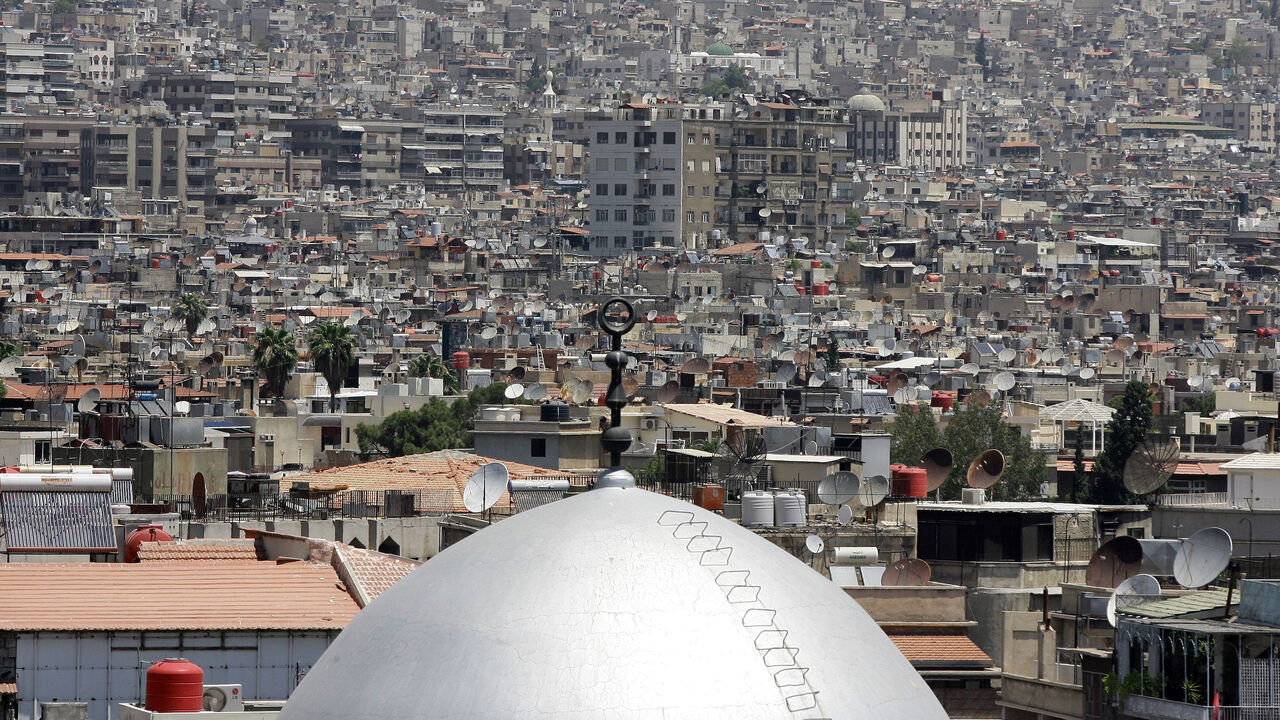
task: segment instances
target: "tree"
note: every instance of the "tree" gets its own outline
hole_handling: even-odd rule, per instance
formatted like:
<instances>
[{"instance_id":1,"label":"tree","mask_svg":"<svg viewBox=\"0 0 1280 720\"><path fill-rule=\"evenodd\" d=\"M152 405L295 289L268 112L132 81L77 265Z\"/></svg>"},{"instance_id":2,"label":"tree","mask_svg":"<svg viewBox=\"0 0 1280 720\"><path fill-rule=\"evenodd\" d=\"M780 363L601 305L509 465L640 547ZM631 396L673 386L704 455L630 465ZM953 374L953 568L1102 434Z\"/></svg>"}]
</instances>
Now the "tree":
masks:
<instances>
[{"instance_id":1,"label":"tree","mask_svg":"<svg viewBox=\"0 0 1280 720\"><path fill-rule=\"evenodd\" d=\"M1248 64L1253 57L1253 52L1248 42L1242 36L1237 35L1232 42L1224 54L1225 61L1228 62L1234 71L1238 72L1240 66L1244 64Z\"/></svg>"},{"instance_id":2,"label":"tree","mask_svg":"<svg viewBox=\"0 0 1280 720\"><path fill-rule=\"evenodd\" d=\"M746 91L752 88L753 83L744 70L739 65L729 65L717 80L711 82L704 86L702 94L713 98L737 91Z\"/></svg>"},{"instance_id":3,"label":"tree","mask_svg":"<svg viewBox=\"0 0 1280 720\"><path fill-rule=\"evenodd\" d=\"M1211 416L1216 410L1216 396L1212 393L1203 393L1186 400L1183 404L1181 413L1193 412L1198 413L1203 416Z\"/></svg>"},{"instance_id":4,"label":"tree","mask_svg":"<svg viewBox=\"0 0 1280 720\"><path fill-rule=\"evenodd\" d=\"M980 32L978 40L975 46L975 63L981 66L983 74L984 81L990 81L993 76L991 69L991 63L987 53L986 33Z\"/></svg>"},{"instance_id":5,"label":"tree","mask_svg":"<svg viewBox=\"0 0 1280 720\"><path fill-rule=\"evenodd\" d=\"M349 369L354 363L354 340L348 327L337 322L326 322L318 325L311 333L309 341L309 352L316 371L320 372L327 382L330 396L330 412L336 412L337 407L336 398Z\"/></svg>"},{"instance_id":6,"label":"tree","mask_svg":"<svg viewBox=\"0 0 1280 720\"><path fill-rule=\"evenodd\" d=\"M943 499L959 499L962 488L966 486L965 477L970 464L978 455L989 449L998 449L1005 457L1005 469L1000 481L987 491L991 500L1021 500L1040 496L1048 473L1044 452L1032 448L1030 441L1004 420L1000 409L992 406L962 408L952 416L942 434L943 446L952 451L954 466L951 474L940 490Z\"/></svg>"},{"instance_id":7,"label":"tree","mask_svg":"<svg viewBox=\"0 0 1280 720\"><path fill-rule=\"evenodd\" d=\"M1095 461L1091 496L1081 501L1105 504L1125 504L1133 499L1133 495L1126 490L1123 484L1124 467L1130 455L1144 440L1152 424L1152 399L1147 383L1135 380L1129 382L1115 403L1116 411L1105 428L1105 448Z\"/></svg>"},{"instance_id":8,"label":"tree","mask_svg":"<svg viewBox=\"0 0 1280 720\"><path fill-rule=\"evenodd\" d=\"M254 347L251 360L265 381L267 394L276 397L283 397L284 389L297 364L298 352L292 335L281 328L267 326L253 335Z\"/></svg>"},{"instance_id":9,"label":"tree","mask_svg":"<svg viewBox=\"0 0 1280 720\"><path fill-rule=\"evenodd\" d=\"M828 336L824 357L824 363L828 372L832 372L841 368L841 361L838 342L833 336Z\"/></svg>"},{"instance_id":10,"label":"tree","mask_svg":"<svg viewBox=\"0 0 1280 720\"><path fill-rule=\"evenodd\" d=\"M892 462L916 465L924 454L930 450L942 446L942 435L933 412L927 406L911 405L899 405L894 420L887 426L887 431L891 436L891 451L890 458Z\"/></svg>"},{"instance_id":11,"label":"tree","mask_svg":"<svg viewBox=\"0 0 1280 720\"><path fill-rule=\"evenodd\" d=\"M417 357L409 363L408 369L411 376L416 377L438 378L443 380L446 394L454 395L460 391L458 379L454 371L445 364L441 358L424 354Z\"/></svg>"},{"instance_id":12,"label":"tree","mask_svg":"<svg viewBox=\"0 0 1280 720\"><path fill-rule=\"evenodd\" d=\"M1092 490L1087 487L1089 479L1085 471L1084 456L1084 441L1083 422L1077 425L1074 437L1074 445L1073 466L1074 474L1070 498L1071 502L1077 502L1078 496L1091 496Z\"/></svg>"},{"instance_id":13,"label":"tree","mask_svg":"<svg viewBox=\"0 0 1280 720\"><path fill-rule=\"evenodd\" d=\"M72 0L55 0L51 7L51 14L60 14L75 13L77 10L77 4Z\"/></svg>"},{"instance_id":14,"label":"tree","mask_svg":"<svg viewBox=\"0 0 1280 720\"><path fill-rule=\"evenodd\" d=\"M451 403L439 398L433 398L419 409L398 411L387 416L380 425L359 425L356 430L361 458L366 460L376 457L391 457L447 449L471 447L475 419L481 407L496 404L525 403L523 399L507 399L504 393L507 386L501 382L478 388Z\"/></svg>"},{"instance_id":15,"label":"tree","mask_svg":"<svg viewBox=\"0 0 1280 720\"><path fill-rule=\"evenodd\" d=\"M189 336L194 336L199 326L208 316L208 308L203 298L195 293L183 293L173 307L171 313L173 317L184 322Z\"/></svg>"}]
</instances>

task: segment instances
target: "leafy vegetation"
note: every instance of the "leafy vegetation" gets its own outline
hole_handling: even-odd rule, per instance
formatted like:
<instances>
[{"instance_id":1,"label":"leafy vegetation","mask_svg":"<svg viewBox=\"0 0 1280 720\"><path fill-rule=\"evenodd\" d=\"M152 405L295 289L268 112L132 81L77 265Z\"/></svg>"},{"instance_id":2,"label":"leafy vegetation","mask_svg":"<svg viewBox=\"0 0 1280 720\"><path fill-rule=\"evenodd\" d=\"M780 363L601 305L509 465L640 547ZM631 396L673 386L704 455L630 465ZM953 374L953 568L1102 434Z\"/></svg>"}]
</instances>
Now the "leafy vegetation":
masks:
<instances>
[{"instance_id":1,"label":"leafy vegetation","mask_svg":"<svg viewBox=\"0 0 1280 720\"><path fill-rule=\"evenodd\" d=\"M51 14L60 14L75 13L77 10L77 4L72 0L55 0L51 7Z\"/></svg>"},{"instance_id":2,"label":"leafy vegetation","mask_svg":"<svg viewBox=\"0 0 1280 720\"><path fill-rule=\"evenodd\" d=\"M751 90L753 85L750 79L742 68L736 65L729 65L718 79L710 82L702 88L702 94L715 98L735 92L745 92Z\"/></svg>"},{"instance_id":3,"label":"leafy vegetation","mask_svg":"<svg viewBox=\"0 0 1280 720\"><path fill-rule=\"evenodd\" d=\"M459 393L459 384L457 376L453 370L447 366L440 357L425 354L417 357L409 363L408 369L411 376L443 379L446 394L453 395Z\"/></svg>"},{"instance_id":4,"label":"leafy vegetation","mask_svg":"<svg viewBox=\"0 0 1280 720\"><path fill-rule=\"evenodd\" d=\"M359 424L356 431L362 460L384 457L392 457L448 449L471 447L475 419L480 408L485 405L523 403L523 399L512 400L505 397L506 384L496 383L475 389L465 396L450 402L435 397L419 409L398 411L388 416L378 425Z\"/></svg>"},{"instance_id":5,"label":"leafy vegetation","mask_svg":"<svg viewBox=\"0 0 1280 720\"><path fill-rule=\"evenodd\" d=\"M354 339L348 327L337 322L326 322L318 325L311 333L309 343L309 351L316 370L324 377L328 385L331 411L336 411L337 407L336 398L349 369L354 362Z\"/></svg>"},{"instance_id":6,"label":"leafy vegetation","mask_svg":"<svg viewBox=\"0 0 1280 720\"><path fill-rule=\"evenodd\" d=\"M254 346L251 360L265 381L266 394L276 397L282 397L285 387L297 364L298 352L292 335L281 328L267 326L253 336Z\"/></svg>"},{"instance_id":7,"label":"leafy vegetation","mask_svg":"<svg viewBox=\"0 0 1280 720\"><path fill-rule=\"evenodd\" d=\"M1081 498L1082 502L1109 504L1124 504L1133 500L1133 496L1123 485L1124 466L1132 453L1145 439L1150 430L1153 418L1151 394L1146 383L1136 380L1128 383L1123 393L1108 404L1117 409L1106 427L1106 439L1105 448L1096 460L1089 495Z\"/></svg>"},{"instance_id":8,"label":"leafy vegetation","mask_svg":"<svg viewBox=\"0 0 1280 720\"><path fill-rule=\"evenodd\" d=\"M1000 409L991 406L963 408L950 417L945 429L940 430L932 412L925 406L900 407L894 421L887 428L892 437L891 461L916 465L924 453L936 447L944 447L952 452L955 464L951 473L940 489L942 499L959 499L969 465L978 455L988 449L999 449L1005 455L1005 470L1000 482L987 491L991 500L1021 500L1040 496L1048 473L1044 453L1032 448L1029 440L1002 419Z\"/></svg>"},{"instance_id":9,"label":"leafy vegetation","mask_svg":"<svg viewBox=\"0 0 1280 720\"><path fill-rule=\"evenodd\" d=\"M199 325L208 317L208 308L203 298L199 294L187 292L182 294L172 308L171 313L173 317L184 322L189 337L195 335Z\"/></svg>"}]
</instances>

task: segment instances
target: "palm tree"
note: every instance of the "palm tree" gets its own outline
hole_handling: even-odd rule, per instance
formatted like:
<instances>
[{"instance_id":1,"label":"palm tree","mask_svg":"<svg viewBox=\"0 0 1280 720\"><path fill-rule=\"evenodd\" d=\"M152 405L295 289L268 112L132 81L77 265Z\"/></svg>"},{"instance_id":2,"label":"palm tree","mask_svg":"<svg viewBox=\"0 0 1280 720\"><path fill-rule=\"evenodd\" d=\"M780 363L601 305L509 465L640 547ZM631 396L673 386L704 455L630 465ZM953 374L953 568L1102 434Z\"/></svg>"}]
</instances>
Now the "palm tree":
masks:
<instances>
[{"instance_id":1,"label":"palm tree","mask_svg":"<svg viewBox=\"0 0 1280 720\"><path fill-rule=\"evenodd\" d=\"M292 335L281 328L267 326L252 336L255 344L252 357L253 363L265 380L267 393L276 397L283 396L285 386L297 363L298 352Z\"/></svg>"},{"instance_id":2,"label":"palm tree","mask_svg":"<svg viewBox=\"0 0 1280 720\"><path fill-rule=\"evenodd\" d=\"M411 376L418 377L437 378L442 379L446 394L457 394L459 390L457 375L437 356L423 354L417 357L409 363L409 372Z\"/></svg>"},{"instance_id":3,"label":"palm tree","mask_svg":"<svg viewBox=\"0 0 1280 720\"><path fill-rule=\"evenodd\" d=\"M326 322L318 325L312 330L309 341L309 351L316 370L324 376L329 387L331 413L337 411L336 396L349 368L354 362L354 340L347 326L334 322Z\"/></svg>"},{"instance_id":4,"label":"palm tree","mask_svg":"<svg viewBox=\"0 0 1280 720\"><path fill-rule=\"evenodd\" d=\"M199 326L208 316L208 308L203 298L195 293L183 293L173 307L171 313L173 317L184 321L189 336L194 336Z\"/></svg>"}]
</instances>

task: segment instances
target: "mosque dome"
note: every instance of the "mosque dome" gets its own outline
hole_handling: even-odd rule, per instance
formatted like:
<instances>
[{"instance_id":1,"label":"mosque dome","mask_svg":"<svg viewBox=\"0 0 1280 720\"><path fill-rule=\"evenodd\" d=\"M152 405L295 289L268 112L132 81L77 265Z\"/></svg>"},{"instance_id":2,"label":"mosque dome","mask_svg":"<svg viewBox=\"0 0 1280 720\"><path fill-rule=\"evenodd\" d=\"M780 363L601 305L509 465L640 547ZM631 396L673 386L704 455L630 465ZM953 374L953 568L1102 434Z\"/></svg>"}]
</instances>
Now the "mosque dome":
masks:
<instances>
[{"instance_id":1,"label":"mosque dome","mask_svg":"<svg viewBox=\"0 0 1280 720\"><path fill-rule=\"evenodd\" d=\"M847 103L848 109L852 111L877 112L881 112L885 110L885 104L882 99L872 94L867 93L863 93L852 96Z\"/></svg>"},{"instance_id":2,"label":"mosque dome","mask_svg":"<svg viewBox=\"0 0 1280 720\"><path fill-rule=\"evenodd\" d=\"M722 42L718 41L706 48L707 55L730 56L734 55L734 50L728 45Z\"/></svg>"},{"instance_id":3,"label":"mosque dome","mask_svg":"<svg viewBox=\"0 0 1280 720\"><path fill-rule=\"evenodd\" d=\"M337 638L289 699L279 720L402 720L406 718L716 718L793 720L797 718L946 720L947 716L930 689L871 618L837 586L773 544L730 521L688 503L634 487L594 490L515 515L471 536L433 558L362 611Z\"/></svg>"}]
</instances>

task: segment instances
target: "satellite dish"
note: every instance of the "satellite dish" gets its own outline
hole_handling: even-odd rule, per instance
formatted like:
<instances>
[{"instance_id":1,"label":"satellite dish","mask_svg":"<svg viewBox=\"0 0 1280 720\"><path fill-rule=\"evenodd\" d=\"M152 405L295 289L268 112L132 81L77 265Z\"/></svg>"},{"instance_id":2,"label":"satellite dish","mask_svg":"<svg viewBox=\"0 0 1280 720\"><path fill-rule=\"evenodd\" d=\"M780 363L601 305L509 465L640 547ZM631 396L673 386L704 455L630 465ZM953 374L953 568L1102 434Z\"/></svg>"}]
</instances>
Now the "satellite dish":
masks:
<instances>
[{"instance_id":1,"label":"satellite dish","mask_svg":"<svg viewBox=\"0 0 1280 720\"><path fill-rule=\"evenodd\" d=\"M891 245L887 245L882 249L881 254L883 258L887 259L892 258L896 254L896 250L895 246Z\"/></svg>"},{"instance_id":2,"label":"satellite dish","mask_svg":"<svg viewBox=\"0 0 1280 720\"><path fill-rule=\"evenodd\" d=\"M1016 384L1015 376L1011 373L1006 371L998 373L995 377L996 388L1002 392L1007 392L1012 389Z\"/></svg>"},{"instance_id":3,"label":"satellite dish","mask_svg":"<svg viewBox=\"0 0 1280 720\"><path fill-rule=\"evenodd\" d=\"M924 586L929 584L931 577L931 567L921 558L908 557L893 563L886 568L881 580L881 585L891 587Z\"/></svg>"},{"instance_id":4,"label":"satellite dish","mask_svg":"<svg viewBox=\"0 0 1280 720\"><path fill-rule=\"evenodd\" d=\"M546 398L547 394L546 386L539 384L533 384L526 387L524 391L524 399L532 402L536 402Z\"/></svg>"},{"instance_id":5,"label":"satellite dish","mask_svg":"<svg viewBox=\"0 0 1280 720\"><path fill-rule=\"evenodd\" d=\"M495 327L491 326L487 326L482 329L480 334L483 340L491 340L496 337L497 331Z\"/></svg>"},{"instance_id":6,"label":"satellite dish","mask_svg":"<svg viewBox=\"0 0 1280 720\"><path fill-rule=\"evenodd\" d=\"M78 356L84 356L86 352L86 345L84 337L81 335L77 335L73 338L72 345L72 354Z\"/></svg>"},{"instance_id":7,"label":"satellite dish","mask_svg":"<svg viewBox=\"0 0 1280 720\"><path fill-rule=\"evenodd\" d=\"M758 211L758 216L761 218L768 218L773 212L768 208L760 208Z\"/></svg>"},{"instance_id":8,"label":"satellite dish","mask_svg":"<svg viewBox=\"0 0 1280 720\"><path fill-rule=\"evenodd\" d=\"M895 404L901 405L909 403L912 398L912 394L908 388L900 387L895 390L892 395Z\"/></svg>"},{"instance_id":9,"label":"satellite dish","mask_svg":"<svg viewBox=\"0 0 1280 720\"><path fill-rule=\"evenodd\" d=\"M477 513L489 509L499 500L506 489L509 477L509 470L502 462L490 462L482 466L473 473L464 489L463 498L464 505L469 512Z\"/></svg>"},{"instance_id":10,"label":"satellite dish","mask_svg":"<svg viewBox=\"0 0 1280 720\"><path fill-rule=\"evenodd\" d=\"M969 393L965 401L966 405L970 407L984 407L990 404L992 399L991 393L984 389L979 388Z\"/></svg>"},{"instance_id":11,"label":"satellite dish","mask_svg":"<svg viewBox=\"0 0 1280 720\"><path fill-rule=\"evenodd\" d=\"M513 383L504 388L504 396L508 399L514 400L523 396L526 388L520 383Z\"/></svg>"},{"instance_id":12,"label":"satellite dish","mask_svg":"<svg viewBox=\"0 0 1280 720\"><path fill-rule=\"evenodd\" d=\"M17 356L13 356L0 361L0 374L9 375L13 375L21 364L21 358Z\"/></svg>"},{"instance_id":13,"label":"satellite dish","mask_svg":"<svg viewBox=\"0 0 1280 720\"><path fill-rule=\"evenodd\" d=\"M975 363L963 363L958 370L962 373L972 376L976 376L980 370L979 366Z\"/></svg>"},{"instance_id":14,"label":"satellite dish","mask_svg":"<svg viewBox=\"0 0 1280 720\"><path fill-rule=\"evenodd\" d=\"M86 413L93 412L101 398L101 392L99 388L93 387L85 391L81 396L77 402L77 410L82 413Z\"/></svg>"},{"instance_id":15,"label":"satellite dish","mask_svg":"<svg viewBox=\"0 0 1280 720\"><path fill-rule=\"evenodd\" d=\"M825 550L825 544L822 538L815 534L811 534L806 537L805 545L808 551L814 555L819 555Z\"/></svg>"},{"instance_id":16,"label":"satellite dish","mask_svg":"<svg viewBox=\"0 0 1280 720\"><path fill-rule=\"evenodd\" d=\"M824 504L842 505L856 497L859 491L860 481L855 473L847 471L840 471L825 477L820 481L817 492L819 498Z\"/></svg>"},{"instance_id":17,"label":"satellite dish","mask_svg":"<svg viewBox=\"0 0 1280 720\"><path fill-rule=\"evenodd\" d=\"M1210 527L1199 530L1183 541L1175 556L1173 569L1176 582L1188 588L1199 588L1213 582L1227 567L1231 559L1233 546L1232 539L1226 531L1218 527Z\"/></svg>"},{"instance_id":18,"label":"satellite dish","mask_svg":"<svg viewBox=\"0 0 1280 720\"><path fill-rule=\"evenodd\" d=\"M1008 289L1012 291L1016 290L1020 288L1022 284L1022 282L1020 278L1015 277L1010 279L1007 284Z\"/></svg>"},{"instance_id":19,"label":"satellite dish","mask_svg":"<svg viewBox=\"0 0 1280 720\"><path fill-rule=\"evenodd\" d=\"M1116 623L1116 615L1118 610L1137 604L1149 601L1160 596L1161 590L1158 579L1148 574L1137 574L1121 583L1114 591L1107 604L1106 615L1109 623L1114 627Z\"/></svg>"},{"instance_id":20,"label":"satellite dish","mask_svg":"<svg viewBox=\"0 0 1280 720\"><path fill-rule=\"evenodd\" d=\"M969 487L974 488L990 488L998 482L1005 469L1005 459L1003 453L995 449L990 449L982 453L971 462L966 476Z\"/></svg>"},{"instance_id":21,"label":"satellite dish","mask_svg":"<svg viewBox=\"0 0 1280 720\"><path fill-rule=\"evenodd\" d=\"M1135 340L1132 335L1125 334L1116 338L1113 343L1113 347L1122 350L1128 349L1134 346Z\"/></svg>"},{"instance_id":22,"label":"satellite dish","mask_svg":"<svg viewBox=\"0 0 1280 720\"><path fill-rule=\"evenodd\" d=\"M1142 545L1136 538L1129 536L1117 536L1100 546L1093 554L1086 569L1086 584L1095 587L1113 588L1139 573L1142 567L1143 553Z\"/></svg>"},{"instance_id":23,"label":"satellite dish","mask_svg":"<svg viewBox=\"0 0 1280 720\"><path fill-rule=\"evenodd\" d=\"M177 401L174 405L174 412L185 416L190 413L191 407L191 403L188 401Z\"/></svg>"},{"instance_id":24,"label":"satellite dish","mask_svg":"<svg viewBox=\"0 0 1280 720\"><path fill-rule=\"evenodd\" d=\"M926 471L927 479L927 489L930 493L941 487L953 469L954 461L953 455L949 449L940 446L927 452L920 458L920 463Z\"/></svg>"},{"instance_id":25,"label":"satellite dish","mask_svg":"<svg viewBox=\"0 0 1280 720\"><path fill-rule=\"evenodd\" d=\"M890 491L890 481L883 476L873 475L865 478L860 485L857 498L864 507L874 507L886 498Z\"/></svg>"},{"instance_id":26,"label":"satellite dish","mask_svg":"<svg viewBox=\"0 0 1280 720\"><path fill-rule=\"evenodd\" d=\"M657 402L663 404L671 403L676 397L680 388L678 381L673 380L667 382L659 388L656 398Z\"/></svg>"},{"instance_id":27,"label":"satellite dish","mask_svg":"<svg viewBox=\"0 0 1280 720\"><path fill-rule=\"evenodd\" d=\"M1079 374L1079 378L1083 380L1089 380L1095 377L1096 373L1096 369L1089 367L1085 367L1080 370Z\"/></svg>"},{"instance_id":28,"label":"satellite dish","mask_svg":"<svg viewBox=\"0 0 1280 720\"><path fill-rule=\"evenodd\" d=\"M998 360L1003 363L1011 363L1017 358L1017 351L1012 348L1003 348L997 355Z\"/></svg>"},{"instance_id":29,"label":"satellite dish","mask_svg":"<svg viewBox=\"0 0 1280 720\"><path fill-rule=\"evenodd\" d=\"M516 381L523 380L527 373L526 367L517 365L510 370L507 374L510 379Z\"/></svg>"},{"instance_id":30,"label":"satellite dish","mask_svg":"<svg viewBox=\"0 0 1280 720\"><path fill-rule=\"evenodd\" d=\"M837 512L837 522L843 526L848 525L852 520L854 512L848 505L842 505Z\"/></svg>"},{"instance_id":31,"label":"satellite dish","mask_svg":"<svg viewBox=\"0 0 1280 720\"><path fill-rule=\"evenodd\" d=\"M805 443L804 450L804 454L809 456L816 455L818 451L818 446L816 441L812 440Z\"/></svg>"},{"instance_id":32,"label":"satellite dish","mask_svg":"<svg viewBox=\"0 0 1280 720\"><path fill-rule=\"evenodd\" d=\"M1136 495L1144 495L1153 492L1163 486L1176 470L1179 456L1179 449L1176 444L1169 442L1156 442L1146 441L1139 445L1130 455L1124 466L1123 483L1128 490Z\"/></svg>"},{"instance_id":33,"label":"satellite dish","mask_svg":"<svg viewBox=\"0 0 1280 720\"><path fill-rule=\"evenodd\" d=\"M571 394L570 398L573 403L580 405L586 402L591 396L594 390L594 382L589 379L580 379L571 387Z\"/></svg>"},{"instance_id":34,"label":"satellite dish","mask_svg":"<svg viewBox=\"0 0 1280 720\"><path fill-rule=\"evenodd\" d=\"M154 333L156 324L154 320L148 320L143 323L141 330L143 334L150 335Z\"/></svg>"},{"instance_id":35,"label":"satellite dish","mask_svg":"<svg viewBox=\"0 0 1280 720\"><path fill-rule=\"evenodd\" d=\"M704 374L710 371L711 367L710 362L704 358L700 357L695 357L682 364L679 369L681 373L694 374Z\"/></svg>"},{"instance_id":36,"label":"satellite dish","mask_svg":"<svg viewBox=\"0 0 1280 720\"><path fill-rule=\"evenodd\" d=\"M796 366L788 361L778 366L774 376L775 380L784 384L789 383L793 380L797 372Z\"/></svg>"}]
</instances>

